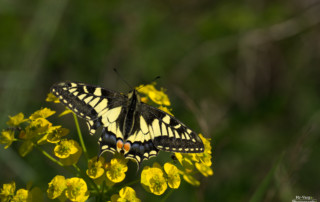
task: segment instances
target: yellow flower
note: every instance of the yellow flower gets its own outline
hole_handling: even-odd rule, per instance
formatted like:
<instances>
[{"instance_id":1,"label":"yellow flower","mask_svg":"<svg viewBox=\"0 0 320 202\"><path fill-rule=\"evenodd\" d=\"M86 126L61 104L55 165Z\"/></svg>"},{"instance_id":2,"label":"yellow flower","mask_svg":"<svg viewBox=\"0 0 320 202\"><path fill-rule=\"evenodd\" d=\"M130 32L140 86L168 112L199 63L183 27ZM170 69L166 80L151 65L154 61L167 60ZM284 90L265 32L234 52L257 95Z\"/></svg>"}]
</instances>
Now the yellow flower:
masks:
<instances>
[{"instance_id":1,"label":"yellow flower","mask_svg":"<svg viewBox=\"0 0 320 202\"><path fill-rule=\"evenodd\" d=\"M194 165L192 159L192 154L187 154L175 153L175 155L182 166L185 170L186 172L191 173L194 169Z\"/></svg>"},{"instance_id":2,"label":"yellow flower","mask_svg":"<svg viewBox=\"0 0 320 202\"><path fill-rule=\"evenodd\" d=\"M78 162L79 159L82 153L82 149L79 144L79 143L73 140L70 140L62 139L59 143L54 149L54 152L57 157L60 158L60 162L64 165L72 165Z\"/></svg>"},{"instance_id":3,"label":"yellow flower","mask_svg":"<svg viewBox=\"0 0 320 202\"><path fill-rule=\"evenodd\" d=\"M99 160L97 160L97 157L93 157L95 158L90 159L88 163L88 169L86 171L87 174L90 178L95 179L96 179L103 175L104 171L103 167L104 163L104 158L102 157L99 158Z\"/></svg>"},{"instance_id":4,"label":"yellow flower","mask_svg":"<svg viewBox=\"0 0 320 202\"><path fill-rule=\"evenodd\" d=\"M57 157L62 159L65 158L69 157L70 155L74 154L79 151L75 145L77 143L73 140L62 139L58 145L54 148L54 152Z\"/></svg>"},{"instance_id":5,"label":"yellow flower","mask_svg":"<svg viewBox=\"0 0 320 202\"><path fill-rule=\"evenodd\" d=\"M165 163L164 165L164 169L167 174L168 178L168 184L170 188L177 189L180 185L181 180L180 177L178 168L174 165L170 163Z\"/></svg>"},{"instance_id":6,"label":"yellow flower","mask_svg":"<svg viewBox=\"0 0 320 202\"><path fill-rule=\"evenodd\" d=\"M165 178L164 179L164 174L161 168L158 164L154 163L153 167L145 166L141 174L141 183L146 190L156 195L161 195L165 192L167 188L167 184Z\"/></svg>"},{"instance_id":7,"label":"yellow flower","mask_svg":"<svg viewBox=\"0 0 320 202\"><path fill-rule=\"evenodd\" d=\"M10 200L14 194L16 187L15 182L12 182L8 184L3 184L3 187L0 192L0 196L1 202L6 202L10 201Z\"/></svg>"},{"instance_id":8,"label":"yellow flower","mask_svg":"<svg viewBox=\"0 0 320 202\"><path fill-rule=\"evenodd\" d=\"M209 151L207 152L211 154L211 147L210 143L211 139L209 137L208 139L202 136L204 135L200 134L199 133L199 137L200 137L204 144L205 150Z\"/></svg>"},{"instance_id":9,"label":"yellow flower","mask_svg":"<svg viewBox=\"0 0 320 202\"><path fill-rule=\"evenodd\" d=\"M184 168L186 173L190 173L194 170L194 166L196 167L198 171L205 176L213 175L213 171L211 168L212 163L211 158L212 160L211 152L212 154L211 150L210 139L207 139L202 136L202 134L199 134L199 136L202 140L204 144L204 152L200 153L195 153L185 154L175 153L175 155L180 163L183 167Z\"/></svg>"},{"instance_id":10,"label":"yellow flower","mask_svg":"<svg viewBox=\"0 0 320 202\"><path fill-rule=\"evenodd\" d=\"M205 154L210 155L211 158L212 148L210 144L211 139L209 137L208 139L202 136L204 135L200 134L199 135L199 136L201 139L204 145L204 151L203 153L199 153L197 154L201 157L204 157L201 155ZM210 157L210 161L211 163L211 159ZM212 164L208 165L208 166L212 166L210 165ZM201 158L200 159L201 161Z\"/></svg>"},{"instance_id":11,"label":"yellow flower","mask_svg":"<svg viewBox=\"0 0 320 202\"><path fill-rule=\"evenodd\" d=\"M111 182L118 183L124 180L125 178L125 173L126 173L128 169L127 164L127 160L121 155L115 155L115 156L110 162L106 164L106 175L107 177Z\"/></svg>"},{"instance_id":12,"label":"yellow flower","mask_svg":"<svg viewBox=\"0 0 320 202\"><path fill-rule=\"evenodd\" d=\"M0 201L3 202L34 202L43 201L42 193L40 189L41 188L35 187L30 191L25 189L21 189L17 190L16 194L14 193L16 188L15 182L11 182L10 184L3 184L3 187L0 192ZM31 186L30 184L29 188Z\"/></svg>"},{"instance_id":13,"label":"yellow flower","mask_svg":"<svg viewBox=\"0 0 320 202\"><path fill-rule=\"evenodd\" d=\"M24 114L22 113L20 113L14 116L13 117L9 116L9 121L6 122L7 125L11 127L16 127L20 125L22 123L28 120L26 119L24 119Z\"/></svg>"},{"instance_id":14,"label":"yellow flower","mask_svg":"<svg viewBox=\"0 0 320 202\"><path fill-rule=\"evenodd\" d=\"M67 189L66 190L66 196L69 200L74 201L84 201L88 199L89 195L89 193L87 189L87 185L85 181L81 178L73 177L75 178L70 178L66 180Z\"/></svg>"},{"instance_id":15,"label":"yellow flower","mask_svg":"<svg viewBox=\"0 0 320 202\"><path fill-rule=\"evenodd\" d=\"M29 118L31 120L36 120L38 118L46 118L54 114L56 112L48 108L43 108L39 110L38 110L32 114Z\"/></svg>"},{"instance_id":16,"label":"yellow flower","mask_svg":"<svg viewBox=\"0 0 320 202\"><path fill-rule=\"evenodd\" d=\"M150 93L149 91L149 96L151 100L157 104L162 105L170 106L170 102L168 96L162 91L151 91Z\"/></svg>"},{"instance_id":17,"label":"yellow flower","mask_svg":"<svg viewBox=\"0 0 320 202\"><path fill-rule=\"evenodd\" d=\"M213 171L211 168L212 163L211 158L212 160L211 152L212 154L211 150L210 139L208 139L204 138L200 133L199 136L202 140L205 148L203 153L198 153L197 156L199 157L199 161L195 163L196 168L205 176L213 175Z\"/></svg>"},{"instance_id":18,"label":"yellow flower","mask_svg":"<svg viewBox=\"0 0 320 202\"><path fill-rule=\"evenodd\" d=\"M66 182L65 176L57 175L48 183L47 195L50 199L54 199L60 196L67 187Z\"/></svg>"},{"instance_id":19,"label":"yellow flower","mask_svg":"<svg viewBox=\"0 0 320 202\"><path fill-rule=\"evenodd\" d=\"M73 113L72 110L71 110L67 108L67 109L63 111L63 112L58 115L60 117L64 116L70 113Z\"/></svg>"},{"instance_id":20,"label":"yellow flower","mask_svg":"<svg viewBox=\"0 0 320 202\"><path fill-rule=\"evenodd\" d=\"M136 197L136 193L135 190L130 187L126 186L119 191L119 195L117 194L112 195L111 200L111 202L138 202L142 201L140 199Z\"/></svg>"},{"instance_id":21,"label":"yellow flower","mask_svg":"<svg viewBox=\"0 0 320 202\"><path fill-rule=\"evenodd\" d=\"M183 175L183 179L190 184L194 186L199 186L200 184L201 183L192 176L193 175L187 174L186 173Z\"/></svg>"},{"instance_id":22,"label":"yellow flower","mask_svg":"<svg viewBox=\"0 0 320 202\"><path fill-rule=\"evenodd\" d=\"M195 165L198 170L199 172L200 170L200 173L206 177L213 175L213 170L211 169L212 168L204 164L200 163L196 163Z\"/></svg>"},{"instance_id":23,"label":"yellow flower","mask_svg":"<svg viewBox=\"0 0 320 202\"><path fill-rule=\"evenodd\" d=\"M157 83L154 82L153 83L145 85L141 85L137 87L136 88L137 91L142 94L148 95L150 91L156 91L155 87L153 86Z\"/></svg>"},{"instance_id":24,"label":"yellow flower","mask_svg":"<svg viewBox=\"0 0 320 202\"><path fill-rule=\"evenodd\" d=\"M182 172L184 180L191 184L195 186L199 186L200 182L194 178L191 174L194 170L195 167L200 173L206 177L213 175L213 171L211 168L212 163L211 160L212 156L211 155L211 150L210 139L207 139L202 136L202 134L199 134L199 136L202 140L204 144L204 152L200 153L191 153L187 154L175 153L175 155L180 163L184 169Z\"/></svg>"},{"instance_id":25,"label":"yellow flower","mask_svg":"<svg viewBox=\"0 0 320 202\"><path fill-rule=\"evenodd\" d=\"M47 141L51 143L58 143L60 141L61 137L65 136L69 133L69 129L63 128L60 126L52 126L54 127L50 127L48 131Z\"/></svg>"},{"instance_id":26,"label":"yellow flower","mask_svg":"<svg viewBox=\"0 0 320 202\"><path fill-rule=\"evenodd\" d=\"M155 83L156 85L155 81L154 83L142 86L143 85L141 85L135 89L137 89L139 93L147 95L153 102L159 105L163 105L170 106L170 102L168 96L164 93L164 89L161 89L160 91L155 88Z\"/></svg>"},{"instance_id":27,"label":"yellow flower","mask_svg":"<svg viewBox=\"0 0 320 202\"><path fill-rule=\"evenodd\" d=\"M62 126L52 126L50 127L49 127L45 135L43 136L38 140L37 139L37 144L42 145L40 144L51 143L58 143L61 139L62 137L67 135L69 133L69 129L63 128L60 127Z\"/></svg>"},{"instance_id":28,"label":"yellow flower","mask_svg":"<svg viewBox=\"0 0 320 202\"><path fill-rule=\"evenodd\" d=\"M14 131L12 130L4 130L1 132L0 139L0 144L6 144L4 148L7 149L12 143L12 142L16 140L14 137Z\"/></svg>"},{"instance_id":29,"label":"yellow flower","mask_svg":"<svg viewBox=\"0 0 320 202\"><path fill-rule=\"evenodd\" d=\"M30 201L30 198L28 190L24 189L21 189L17 190L15 197L14 195L11 201L12 202L23 202Z\"/></svg>"},{"instance_id":30,"label":"yellow flower","mask_svg":"<svg viewBox=\"0 0 320 202\"><path fill-rule=\"evenodd\" d=\"M171 109L167 109L169 108L163 106L159 106L158 109L159 109L173 116L173 115L170 110Z\"/></svg>"},{"instance_id":31,"label":"yellow flower","mask_svg":"<svg viewBox=\"0 0 320 202\"><path fill-rule=\"evenodd\" d=\"M52 93L48 93L46 100L46 102L50 102L59 103L60 102L58 98L54 95Z\"/></svg>"},{"instance_id":32,"label":"yellow flower","mask_svg":"<svg viewBox=\"0 0 320 202\"><path fill-rule=\"evenodd\" d=\"M43 118L38 118L31 121L30 125L27 126L25 130L26 130L25 132L23 131L22 130L18 138L25 139L30 139L38 135L40 135L45 134L52 125L47 119Z\"/></svg>"}]
</instances>

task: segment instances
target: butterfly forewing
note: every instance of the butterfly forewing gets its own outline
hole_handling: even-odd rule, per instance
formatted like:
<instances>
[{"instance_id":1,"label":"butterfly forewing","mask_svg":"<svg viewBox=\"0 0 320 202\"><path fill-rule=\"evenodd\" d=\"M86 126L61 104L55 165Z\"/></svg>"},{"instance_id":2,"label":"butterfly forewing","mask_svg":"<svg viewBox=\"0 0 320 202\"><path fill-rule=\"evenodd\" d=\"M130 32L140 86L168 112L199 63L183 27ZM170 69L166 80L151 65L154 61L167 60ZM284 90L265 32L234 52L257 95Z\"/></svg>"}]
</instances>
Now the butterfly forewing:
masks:
<instances>
[{"instance_id":1,"label":"butterfly forewing","mask_svg":"<svg viewBox=\"0 0 320 202\"><path fill-rule=\"evenodd\" d=\"M125 96L117 92L104 89L103 88L91 85L86 85L81 83L71 82L61 82L52 86L51 92L59 98L60 102L65 105L73 111L79 116L88 120L95 120L100 117L110 109L114 108L118 106L122 106L126 100Z\"/></svg>"},{"instance_id":2,"label":"butterfly forewing","mask_svg":"<svg viewBox=\"0 0 320 202\"><path fill-rule=\"evenodd\" d=\"M96 86L83 84L84 83L70 82L61 82L52 86L51 92L59 98L60 102L65 105L80 117L87 120L87 124L89 128L90 134L94 134L97 128L102 125L106 127L110 121L102 119L105 113L106 115L109 112L110 119L117 119L113 117L120 115L113 112L118 112L121 107L123 106L127 99L125 96L117 92L109 90Z\"/></svg>"}]
</instances>

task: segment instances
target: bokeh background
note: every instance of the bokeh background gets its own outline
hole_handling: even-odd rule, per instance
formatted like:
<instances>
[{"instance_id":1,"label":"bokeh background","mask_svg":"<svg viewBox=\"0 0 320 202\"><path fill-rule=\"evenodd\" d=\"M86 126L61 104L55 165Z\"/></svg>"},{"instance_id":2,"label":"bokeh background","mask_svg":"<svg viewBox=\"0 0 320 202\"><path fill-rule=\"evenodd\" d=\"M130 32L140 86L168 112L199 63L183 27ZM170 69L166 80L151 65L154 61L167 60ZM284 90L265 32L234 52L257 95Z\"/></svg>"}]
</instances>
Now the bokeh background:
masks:
<instances>
[{"instance_id":1,"label":"bokeh background","mask_svg":"<svg viewBox=\"0 0 320 202\"><path fill-rule=\"evenodd\" d=\"M297 196L311 196L320 201L320 141L319 137L320 131L320 0L225 0L125 1L105 0L87 1L48 0L44 1L0 0L0 127L4 128L9 116L22 112L28 115L42 107L49 107L61 112L64 108L44 101L51 85L58 81L69 80L85 82L124 92L131 90L111 69L117 68L124 79L133 86L148 83L157 76L161 76L157 86L166 88L172 102L173 113L190 127L210 138L213 148L213 169L215 173L211 178L201 178L201 187L195 188L185 183L166 200L171 201L290 201ZM38 186L46 187L48 182L57 174L69 175L35 151L23 158L18 155L16 145L6 149L0 148L0 184L15 180L21 189L29 180ZM71 129L71 137L77 135L71 115L50 120ZM84 135L91 157L97 153L96 136ZM147 194L137 183L138 197L145 201L164 199ZM131 163L129 175L136 177L135 165ZM158 160L169 158L169 154L163 153ZM82 120L83 134L87 132L86 125ZM144 165L152 164L151 160Z\"/></svg>"}]
</instances>

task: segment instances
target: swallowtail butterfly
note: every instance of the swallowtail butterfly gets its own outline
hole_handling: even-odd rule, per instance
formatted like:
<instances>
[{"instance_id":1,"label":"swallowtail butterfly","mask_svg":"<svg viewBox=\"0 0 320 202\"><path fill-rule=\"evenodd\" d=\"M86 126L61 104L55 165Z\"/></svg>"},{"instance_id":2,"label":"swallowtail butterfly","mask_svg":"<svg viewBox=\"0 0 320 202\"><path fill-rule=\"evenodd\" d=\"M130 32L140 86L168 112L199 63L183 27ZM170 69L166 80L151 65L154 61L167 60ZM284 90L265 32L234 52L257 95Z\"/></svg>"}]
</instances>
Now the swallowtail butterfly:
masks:
<instances>
[{"instance_id":1,"label":"swallowtail butterfly","mask_svg":"<svg viewBox=\"0 0 320 202\"><path fill-rule=\"evenodd\" d=\"M157 155L159 150L171 152L188 153L199 153L204 151L204 146L202 141L197 134L174 117L154 107L141 102L139 95L135 89L126 95L121 93L95 86L82 83L72 82L67 81L54 84L51 89L52 93L59 98L60 102L68 107L78 116L86 120L91 135L94 134L99 127L103 127L101 136L98 142L100 146L100 155L105 151L123 153L125 157L136 161L139 166L142 161Z\"/></svg>"}]
</instances>

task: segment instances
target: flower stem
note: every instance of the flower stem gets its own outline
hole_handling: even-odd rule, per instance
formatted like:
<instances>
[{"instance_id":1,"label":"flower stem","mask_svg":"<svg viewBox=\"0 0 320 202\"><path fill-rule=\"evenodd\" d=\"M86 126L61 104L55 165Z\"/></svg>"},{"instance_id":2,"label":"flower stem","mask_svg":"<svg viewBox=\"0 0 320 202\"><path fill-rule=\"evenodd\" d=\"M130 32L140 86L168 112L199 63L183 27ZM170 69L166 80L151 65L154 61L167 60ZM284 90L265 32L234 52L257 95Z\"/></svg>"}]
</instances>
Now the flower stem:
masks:
<instances>
[{"instance_id":1,"label":"flower stem","mask_svg":"<svg viewBox=\"0 0 320 202\"><path fill-rule=\"evenodd\" d=\"M84 142L80 128L79 124L78 119L75 113L72 113L75 121L75 124L76 126L79 139L82 149L87 161L89 161L89 156L87 152L86 146L85 146ZM78 172L83 177L81 178L86 178L89 183L90 183L94 190L95 189L99 194L99 189L98 187L91 178L90 178L85 174L83 174L83 173L77 165L73 164L73 166Z\"/></svg>"},{"instance_id":2,"label":"flower stem","mask_svg":"<svg viewBox=\"0 0 320 202\"><path fill-rule=\"evenodd\" d=\"M139 178L138 180L136 180L129 182L122 186L123 187L127 186L131 186L132 185L140 182Z\"/></svg>"},{"instance_id":3,"label":"flower stem","mask_svg":"<svg viewBox=\"0 0 320 202\"><path fill-rule=\"evenodd\" d=\"M85 146L82 135L79 124L77 117L75 113L72 113L75 121L75 123L77 130L78 135L80 143L84 153L87 160L88 162L89 158L86 147Z\"/></svg>"},{"instance_id":4,"label":"flower stem","mask_svg":"<svg viewBox=\"0 0 320 202\"><path fill-rule=\"evenodd\" d=\"M64 165L59 161L57 160L44 150L40 147L37 145L35 145L35 148L39 150L42 154L48 158L53 162L62 167L66 168L68 171L74 173L72 174L76 174L79 172L77 172L78 170L75 171Z\"/></svg>"},{"instance_id":5,"label":"flower stem","mask_svg":"<svg viewBox=\"0 0 320 202\"><path fill-rule=\"evenodd\" d=\"M103 201L104 197L104 191L106 184L105 183L105 179L102 184L102 185L100 192L101 198Z\"/></svg>"},{"instance_id":6,"label":"flower stem","mask_svg":"<svg viewBox=\"0 0 320 202\"><path fill-rule=\"evenodd\" d=\"M35 148L37 148L42 154L48 158L53 162L57 164L62 167L64 167L64 165L59 161L54 158L48 153L40 147L36 145L35 144Z\"/></svg>"},{"instance_id":7,"label":"flower stem","mask_svg":"<svg viewBox=\"0 0 320 202\"><path fill-rule=\"evenodd\" d=\"M72 164L72 165L79 174L81 173L81 171L79 167L75 164Z\"/></svg>"},{"instance_id":8,"label":"flower stem","mask_svg":"<svg viewBox=\"0 0 320 202\"><path fill-rule=\"evenodd\" d=\"M164 202L168 199L169 196L173 193L174 189L170 189L168 193L163 197L161 201Z\"/></svg>"}]
</instances>

